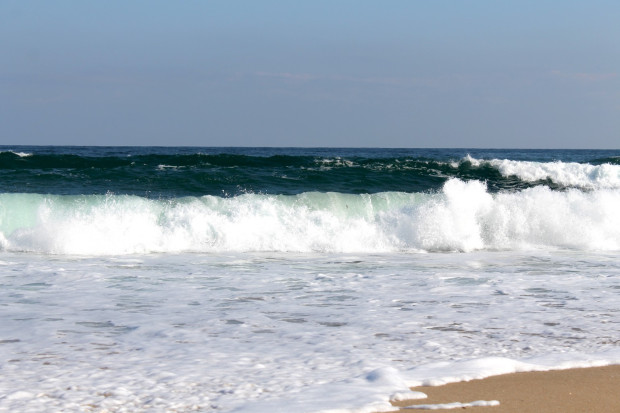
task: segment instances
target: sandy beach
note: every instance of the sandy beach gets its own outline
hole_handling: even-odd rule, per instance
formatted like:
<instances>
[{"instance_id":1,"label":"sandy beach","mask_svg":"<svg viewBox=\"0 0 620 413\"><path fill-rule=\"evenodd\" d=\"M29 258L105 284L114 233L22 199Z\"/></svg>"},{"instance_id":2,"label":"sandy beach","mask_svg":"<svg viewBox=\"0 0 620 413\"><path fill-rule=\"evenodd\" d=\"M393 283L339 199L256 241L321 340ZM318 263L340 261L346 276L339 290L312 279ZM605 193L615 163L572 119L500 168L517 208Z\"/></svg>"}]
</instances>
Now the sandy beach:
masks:
<instances>
[{"instance_id":1,"label":"sandy beach","mask_svg":"<svg viewBox=\"0 0 620 413\"><path fill-rule=\"evenodd\" d=\"M620 365L602 367L509 374L491 377L486 379L455 383L435 387L427 386L412 388L428 395L427 399L397 402L392 403L400 407L427 404L454 403L455 402L468 403L480 400L496 400L500 402L499 406L466 407L466 411L496 413L561 413L580 412L599 413L620 412ZM453 409L438 409L433 412L456 411ZM403 408L404 412L412 410Z\"/></svg>"}]
</instances>

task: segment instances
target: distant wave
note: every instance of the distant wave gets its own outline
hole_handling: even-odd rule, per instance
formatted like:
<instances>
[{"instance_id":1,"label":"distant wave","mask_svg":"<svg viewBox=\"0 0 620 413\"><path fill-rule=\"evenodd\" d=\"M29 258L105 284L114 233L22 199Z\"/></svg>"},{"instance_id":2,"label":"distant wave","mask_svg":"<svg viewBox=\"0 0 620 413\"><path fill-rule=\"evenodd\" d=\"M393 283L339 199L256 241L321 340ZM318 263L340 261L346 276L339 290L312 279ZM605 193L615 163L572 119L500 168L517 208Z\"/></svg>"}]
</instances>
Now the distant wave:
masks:
<instances>
[{"instance_id":1,"label":"distant wave","mask_svg":"<svg viewBox=\"0 0 620 413\"><path fill-rule=\"evenodd\" d=\"M227 251L320 252L466 251L490 249L563 248L586 250L620 250L620 192L608 189L555 191L543 186L512 192L489 193L483 182L449 179L438 193L385 192L376 194L306 193L291 196L248 194L227 198L210 196L157 200L134 196L104 195L67 196L34 194L0 194L0 248L7 251L25 251L42 253L99 255L153 252L218 252Z\"/></svg>"},{"instance_id":2,"label":"distant wave","mask_svg":"<svg viewBox=\"0 0 620 413\"><path fill-rule=\"evenodd\" d=\"M515 191L541 185L554 189L579 188L585 189L620 188L620 163L616 158L594 159L592 163L522 161L503 159L482 160L467 156L461 159L448 160L409 156L384 157L305 155L280 155L260 156L241 154L110 153L89 155L70 153L28 153L5 151L0 153L0 193L47 193L60 195L101 194L108 193L134 195L155 199L205 195L234 196L247 193L294 195L312 191L363 194L390 192L430 192L440 190L447 180L455 178L465 181L475 180L485 182L490 192Z\"/></svg>"},{"instance_id":3,"label":"distant wave","mask_svg":"<svg viewBox=\"0 0 620 413\"><path fill-rule=\"evenodd\" d=\"M11 154L15 156L23 158L24 157L28 157L34 155L31 153L16 151L8 150L10 151L0 151L0 156L3 154Z\"/></svg>"},{"instance_id":4,"label":"distant wave","mask_svg":"<svg viewBox=\"0 0 620 413\"><path fill-rule=\"evenodd\" d=\"M596 165L571 162L533 162L502 159L482 160L466 157L463 162L470 162L475 168L486 164L498 169L503 177L515 176L524 181L531 182L549 180L563 186L588 189L607 188L620 188L620 163L611 163L612 159L606 160L610 162Z\"/></svg>"}]
</instances>

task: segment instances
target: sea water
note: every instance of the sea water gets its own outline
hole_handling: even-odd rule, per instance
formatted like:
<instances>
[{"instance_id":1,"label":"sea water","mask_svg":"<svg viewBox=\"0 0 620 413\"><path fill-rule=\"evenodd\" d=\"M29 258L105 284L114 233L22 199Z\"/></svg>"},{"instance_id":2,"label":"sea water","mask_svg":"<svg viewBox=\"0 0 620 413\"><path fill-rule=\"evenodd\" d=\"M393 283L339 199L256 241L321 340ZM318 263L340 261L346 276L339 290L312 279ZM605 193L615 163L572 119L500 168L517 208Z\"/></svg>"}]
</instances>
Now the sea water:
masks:
<instances>
[{"instance_id":1,"label":"sea water","mask_svg":"<svg viewBox=\"0 0 620 413\"><path fill-rule=\"evenodd\" d=\"M5 147L0 151L0 411L129 411L313 412L318 411L366 412L390 410L389 400L421 397L407 389L412 385L445 383L510 372L620 363L620 259L620 151L551 151L243 148L145 148Z\"/></svg>"}]
</instances>

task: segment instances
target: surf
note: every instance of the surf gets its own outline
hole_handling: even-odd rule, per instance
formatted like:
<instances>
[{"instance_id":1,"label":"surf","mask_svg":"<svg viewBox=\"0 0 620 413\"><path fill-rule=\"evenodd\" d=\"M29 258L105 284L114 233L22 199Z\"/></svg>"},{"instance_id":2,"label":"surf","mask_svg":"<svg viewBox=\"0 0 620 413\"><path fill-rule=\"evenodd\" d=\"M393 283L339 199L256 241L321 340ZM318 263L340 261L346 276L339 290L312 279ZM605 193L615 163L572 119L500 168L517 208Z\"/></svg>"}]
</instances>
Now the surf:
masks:
<instances>
[{"instance_id":1,"label":"surf","mask_svg":"<svg viewBox=\"0 0 620 413\"><path fill-rule=\"evenodd\" d=\"M484 182L453 179L448 180L439 191L418 193L390 192L359 194L308 192L295 195L244 194L232 197L207 196L154 199L130 195L88 195L0 194L0 246L3 250L56 254L112 255L117 254L198 252L333 252L337 253L428 252L450 252L539 248L614 251L620 249L620 192L608 189L554 191L542 185L519 191L490 192Z\"/></svg>"}]
</instances>

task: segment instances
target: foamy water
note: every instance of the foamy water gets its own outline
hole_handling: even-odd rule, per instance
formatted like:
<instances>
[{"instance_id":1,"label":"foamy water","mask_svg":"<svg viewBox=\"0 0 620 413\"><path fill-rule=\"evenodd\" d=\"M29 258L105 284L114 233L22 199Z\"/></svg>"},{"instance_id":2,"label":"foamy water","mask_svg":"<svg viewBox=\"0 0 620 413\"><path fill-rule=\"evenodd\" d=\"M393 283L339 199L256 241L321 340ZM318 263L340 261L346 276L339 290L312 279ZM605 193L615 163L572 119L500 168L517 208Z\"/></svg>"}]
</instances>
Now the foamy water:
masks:
<instances>
[{"instance_id":1,"label":"foamy water","mask_svg":"<svg viewBox=\"0 0 620 413\"><path fill-rule=\"evenodd\" d=\"M338 408L347 411L372 411L389 408L388 399L416 384L434 384L514 371L601 364L620 362L617 299L620 288L620 267L615 254L542 250L523 252L335 254L232 253L226 254L136 255L129 257L54 257L6 252L2 257L3 324L1 342L0 408L10 411L155 411L270 411L275 408L307 412Z\"/></svg>"},{"instance_id":2,"label":"foamy water","mask_svg":"<svg viewBox=\"0 0 620 413\"><path fill-rule=\"evenodd\" d=\"M620 290L620 191L616 151L509 152L474 157L448 150L344 150L334 156L330 150L236 149L233 154L197 152L191 149L59 148L19 147L0 156L0 411L186 412L373 412L390 410L389 400L422 399L408 387L424 384L434 385L512 372L603 365L620 362L620 322L617 306ZM494 400L460 400L449 408L495 404ZM556 155L568 158L566 162L553 162Z\"/></svg>"},{"instance_id":3,"label":"foamy water","mask_svg":"<svg viewBox=\"0 0 620 413\"><path fill-rule=\"evenodd\" d=\"M507 249L550 248L614 251L620 249L620 191L603 189L586 192L574 189L560 192L541 186L517 192L488 193L485 184L478 181L465 182L453 179L446 182L441 192L436 194L379 193L371 194L306 193L294 196L249 194L231 198L209 196L180 198L172 200L154 200L131 196L97 195L71 196L28 194L0 194L0 248L9 251L26 251L57 254L105 255L160 252L345 252L467 251Z\"/></svg>"},{"instance_id":4,"label":"foamy water","mask_svg":"<svg viewBox=\"0 0 620 413\"><path fill-rule=\"evenodd\" d=\"M476 166L487 164L497 168L503 176L516 176L522 180L531 182L549 180L559 185L590 189L611 188L620 189L620 165L607 163L599 165L588 164L573 162L537 162L503 159L481 160L468 156L464 159Z\"/></svg>"}]
</instances>

